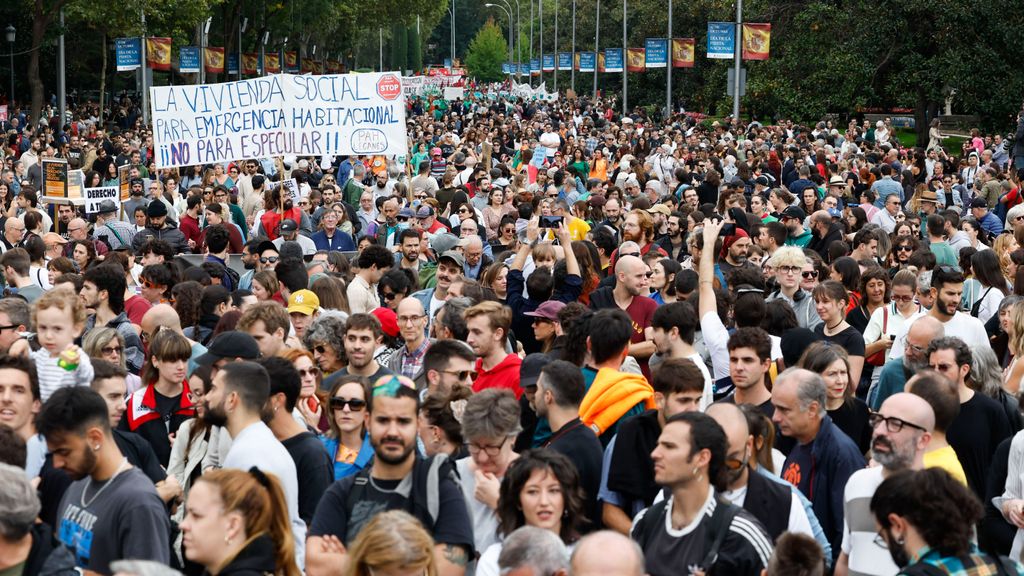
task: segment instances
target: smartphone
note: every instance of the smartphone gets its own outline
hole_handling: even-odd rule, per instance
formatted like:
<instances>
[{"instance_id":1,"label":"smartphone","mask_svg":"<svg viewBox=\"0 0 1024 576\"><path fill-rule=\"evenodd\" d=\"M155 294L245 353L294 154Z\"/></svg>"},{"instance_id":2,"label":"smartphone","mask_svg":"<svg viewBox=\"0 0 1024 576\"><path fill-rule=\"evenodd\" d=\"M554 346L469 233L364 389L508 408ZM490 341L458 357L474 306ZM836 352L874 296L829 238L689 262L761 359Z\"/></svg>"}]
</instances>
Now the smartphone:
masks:
<instances>
[{"instance_id":1,"label":"smartphone","mask_svg":"<svg viewBox=\"0 0 1024 576\"><path fill-rule=\"evenodd\" d=\"M319 401L315 395L307 398L307 406L311 412L316 412L319 406Z\"/></svg>"},{"instance_id":2,"label":"smartphone","mask_svg":"<svg viewBox=\"0 0 1024 576\"><path fill-rule=\"evenodd\" d=\"M735 223L728 223L724 224L719 234L720 237L723 237L735 235L736 227Z\"/></svg>"},{"instance_id":3,"label":"smartphone","mask_svg":"<svg viewBox=\"0 0 1024 576\"><path fill-rule=\"evenodd\" d=\"M560 216L541 216L540 218L539 227L544 228L558 228L562 224L564 217Z\"/></svg>"}]
</instances>

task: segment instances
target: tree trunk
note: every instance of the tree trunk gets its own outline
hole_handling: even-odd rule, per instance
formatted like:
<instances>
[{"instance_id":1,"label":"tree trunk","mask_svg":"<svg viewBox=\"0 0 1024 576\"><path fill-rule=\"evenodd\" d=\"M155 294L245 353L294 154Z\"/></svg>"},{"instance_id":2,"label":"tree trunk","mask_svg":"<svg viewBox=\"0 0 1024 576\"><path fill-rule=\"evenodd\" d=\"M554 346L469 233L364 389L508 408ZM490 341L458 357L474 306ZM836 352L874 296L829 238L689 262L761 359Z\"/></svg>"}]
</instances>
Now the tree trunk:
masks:
<instances>
[{"instance_id":1,"label":"tree trunk","mask_svg":"<svg viewBox=\"0 0 1024 576\"><path fill-rule=\"evenodd\" d=\"M918 87L915 91L915 110L914 112L917 146L923 148L927 147L928 141L928 117L927 115L930 104L923 87Z\"/></svg>"},{"instance_id":2,"label":"tree trunk","mask_svg":"<svg viewBox=\"0 0 1024 576\"><path fill-rule=\"evenodd\" d=\"M99 100L99 125L103 126L103 114L105 101L106 73L108 64L107 35L105 31L102 34L101 46L102 48L102 64L99 91L100 89Z\"/></svg>"}]
</instances>

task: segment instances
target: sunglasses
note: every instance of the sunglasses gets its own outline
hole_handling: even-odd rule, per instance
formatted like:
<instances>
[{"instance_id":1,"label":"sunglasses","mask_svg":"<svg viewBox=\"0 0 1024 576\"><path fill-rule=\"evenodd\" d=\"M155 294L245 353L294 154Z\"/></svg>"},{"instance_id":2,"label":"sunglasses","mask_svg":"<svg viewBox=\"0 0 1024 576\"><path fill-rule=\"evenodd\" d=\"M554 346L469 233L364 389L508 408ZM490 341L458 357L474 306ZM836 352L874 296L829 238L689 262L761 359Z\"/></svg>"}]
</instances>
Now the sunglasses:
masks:
<instances>
[{"instance_id":1,"label":"sunglasses","mask_svg":"<svg viewBox=\"0 0 1024 576\"><path fill-rule=\"evenodd\" d=\"M455 375L459 381L471 380L475 380L477 377L477 372L473 370L456 371L450 370L443 370L442 372L449 374Z\"/></svg>"},{"instance_id":2,"label":"sunglasses","mask_svg":"<svg viewBox=\"0 0 1024 576\"><path fill-rule=\"evenodd\" d=\"M119 354L123 351L122 347L118 346L114 346L110 347L105 347L101 348L101 352L103 355L107 355L115 353L115 352Z\"/></svg>"},{"instance_id":3,"label":"sunglasses","mask_svg":"<svg viewBox=\"0 0 1024 576\"><path fill-rule=\"evenodd\" d=\"M350 399L338 397L332 397L329 402L330 408L334 411L339 411L343 410L345 406L348 406L350 411L355 412L361 412L366 406L366 401L359 399Z\"/></svg>"},{"instance_id":4,"label":"sunglasses","mask_svg":"<svg viewBox=\"0 0 1024 576\"><path fill-rule=\"evenodd\" d=\"M269 263L277 263L280 257L274 256L271 257L260 257L259 261L264 264Z\"/></svg>"},{"instance_id":5,"label":"sunglasses","mask_svg":"<svg viewBox=\"0 0 1024 576\"><path fill-rule=\"evenodd\" d=\"M914 248L910 245L901 245L896 248L897 251L906 252L912 252Z\"/></svg>"},{"instance_id":6,"label":"sunglasses","mask_svg":"<svg viewBox=\"0 0 1024 576\"><path fill-rule=\"evenodd\" d=\"M384 292L381 294L384 300L389 301L390 301L397 297L397 294L392 292Z\"/></svg>"},{"instance_id":7,"label":"sunglasses","mask_svg":"<svg viewBox=\"0 0 1024 576\"><path fill-rule=\"evenodd\" d=\"M164 287L151 281L146 279L142 279L142 284L145 288L152 289L162 288Z\"/></svg>"},{"instance_id":8,"label":"sunglasses","mask_svg":"<svg viewBox=\"0 0 1024 576\"><path fill-rule=\"evenodd\" d=\"M398 216L397 219L398 222L408 222L409 220L409 218L408 217Z\"/></svg>"},{"instance_id":9,"label":"sunglasses","mask_svg":"<svg viewBox=\"0 0 1024 576\"><path fill-rule=\"evenodd\" d=\"M307 369L298 370L300 377L304 377L311 376L315 377L319 374L319 370L316 367Z\"/></svg>"},{"instance_id":10,"label":"sunglasses","mask_svg":"<svg viewBox=\"0 0 1024 576\"><path fill-rule=\"evenodd\" d=\"M806 271L802 272L802 277L806 279L813 279L818 277L818 273L814 271Z\"/></svg>"}]
</instances>

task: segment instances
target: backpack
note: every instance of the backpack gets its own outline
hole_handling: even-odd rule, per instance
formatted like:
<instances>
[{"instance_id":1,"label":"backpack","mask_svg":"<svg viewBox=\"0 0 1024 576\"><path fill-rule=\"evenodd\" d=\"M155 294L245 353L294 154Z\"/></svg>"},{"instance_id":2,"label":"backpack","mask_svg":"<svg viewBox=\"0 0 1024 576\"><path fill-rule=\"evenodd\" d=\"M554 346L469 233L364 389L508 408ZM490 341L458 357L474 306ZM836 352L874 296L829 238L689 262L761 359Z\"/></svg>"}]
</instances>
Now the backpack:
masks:
<instances>
[{"instance_id":1,"label":"backpack","mask_svg":"<svg viewBox=\"0 0 1024 576\"><path fill-rule=\"evenodd\" d=\"M414 516L432 534L438 516L440 499L439 488L441 481L447 477L458 484L458 477L453 464L445 454L437 454L427 459L416 458L412 472L412 488L404 510ZM366 493L372 468L372 463L356 474L341 480L346 496L344 506L347 518L351 518L352 511L357 503L366 499Z\"/></svg>"},{"instance_id":2,"label":"backpack","mask_svg":"<svg viewBox=\"0 0 1024 576\"><path fill-rule=\"evenodd\" d=\"M705 574L710 574L713 567L718 559L720 549L728 533L732 521L740 512L742 508L716 497L717 504L710 521L708 536L705 540L705 553L700 565ZM668 500L666 499L651 506L635 526L632 533L632 537L642 549L646 550L652 531L664 526Z\"/></svg>"}]
</instances>

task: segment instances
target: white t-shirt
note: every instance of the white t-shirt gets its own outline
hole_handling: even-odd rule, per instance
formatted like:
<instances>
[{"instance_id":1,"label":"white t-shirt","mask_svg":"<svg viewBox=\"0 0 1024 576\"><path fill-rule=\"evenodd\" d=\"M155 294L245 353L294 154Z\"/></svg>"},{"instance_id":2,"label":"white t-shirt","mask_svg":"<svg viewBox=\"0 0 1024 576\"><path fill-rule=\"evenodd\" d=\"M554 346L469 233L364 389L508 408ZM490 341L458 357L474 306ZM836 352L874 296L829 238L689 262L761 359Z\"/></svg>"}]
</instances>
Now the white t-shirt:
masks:
<instances>
[{"instance_id":1,"label":"white t-shirt","mask_svg":"<svg viewBox=\"0 0 1024 576\"><path fill-rule=\"evenodd\" d=\"M715 381L729 376L729 361L727 344L730 335L717 313L709 312L700 319L700 326L703 339L710 356ZM780 345L781 339L771 334L771 360L774 362L783 357Z\"/></svg>"},{"instance_id":2,"label":"white t-shirt","mask_svg":"<svg viewBox=\"0 0 1024 576\"><path fill-rule=\"evenodd\" d=\"M971 348L990 346L987 333L980 320L958 310L955 315L947 322L943 323L945 336L954 336L963 340ZM903 358L905 339L910 327L916 319L928 312L921 312L906 319L895 339L889 355L889 359Z\"/></svg>"},{"instance_id":3,"label":"white t-shirt","mask_svg":"<svg viewBox=\"0 0 1024 576\"><path fill-rule=\"evenodd\" d=\"M849 575L865 575L890 576L899 572L899 568L895 565L888 550L874 543L877 531L874 517L870 510L870 501L877 488L883 481L883 467L878 466L859 470L850 476L844 490L844 526L842 542L842 551L848 555Z\"/></svg>"},{"instance_id":4,"label":"white t-shirt","mask_svg":"<svg viewBox=\"0 0 1024 576\"><path fill-rule=\"evenodd\" d=\"M809 520L801 502L797 496L790 491L791 502L788 517L787 531L791 532L804 534L813 538L814 536ZM748 490L747 485L734 491L727 491L720 493L723 497L732 503L738 506L743 507ZM751 469L747 474L757 474L759 473ZM769 479L766 479L767 482L773 482Z\"/></svg>"}]
</instances>

